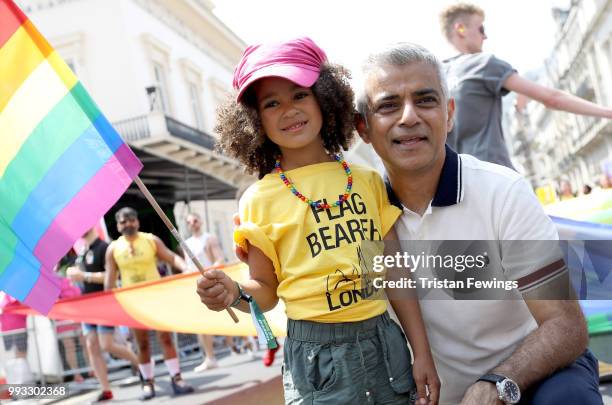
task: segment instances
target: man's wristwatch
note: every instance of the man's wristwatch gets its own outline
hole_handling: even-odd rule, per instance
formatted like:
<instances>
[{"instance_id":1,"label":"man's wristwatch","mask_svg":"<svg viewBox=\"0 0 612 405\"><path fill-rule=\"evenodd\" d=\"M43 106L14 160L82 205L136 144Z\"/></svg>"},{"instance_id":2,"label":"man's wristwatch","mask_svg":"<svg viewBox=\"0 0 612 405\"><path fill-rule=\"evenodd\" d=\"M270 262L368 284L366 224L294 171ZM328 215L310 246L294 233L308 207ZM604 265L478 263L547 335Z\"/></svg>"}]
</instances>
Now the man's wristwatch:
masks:
<instances>
[{"instance_id":1,"label":"man's wristwatch","mask_svg":"<svg viewBox=\"0 0 612 405\"><path fill-rule=\"evenodd\" d=\"M492 383L496 386L499 398L504 404L509 405L518 403L521 397L521 393L518 384L509 378L501 375L495 374L487 374L480 377L477 381L484 381Z\"/></svg>"}]
</instances>

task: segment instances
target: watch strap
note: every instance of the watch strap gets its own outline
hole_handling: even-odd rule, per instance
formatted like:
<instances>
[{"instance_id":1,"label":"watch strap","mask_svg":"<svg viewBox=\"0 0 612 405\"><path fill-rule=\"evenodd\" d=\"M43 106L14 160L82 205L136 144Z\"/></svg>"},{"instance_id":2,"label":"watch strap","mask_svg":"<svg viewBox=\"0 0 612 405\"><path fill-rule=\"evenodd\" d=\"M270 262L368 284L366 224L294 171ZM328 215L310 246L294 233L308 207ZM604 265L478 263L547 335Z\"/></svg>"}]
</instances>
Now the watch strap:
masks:
<instances>
[{"instance_id":1,"label":"watch strap","mask_svg":"<svg viewBox=\"0 0 612 405\"><path fill-rule=\"evenodd\" d=\"M477 381L483 381L490 382L495 384L502 381L506 379L507 377L496 374L486 374L480 377L479 377Z\"/></svg>"}]
</instances>

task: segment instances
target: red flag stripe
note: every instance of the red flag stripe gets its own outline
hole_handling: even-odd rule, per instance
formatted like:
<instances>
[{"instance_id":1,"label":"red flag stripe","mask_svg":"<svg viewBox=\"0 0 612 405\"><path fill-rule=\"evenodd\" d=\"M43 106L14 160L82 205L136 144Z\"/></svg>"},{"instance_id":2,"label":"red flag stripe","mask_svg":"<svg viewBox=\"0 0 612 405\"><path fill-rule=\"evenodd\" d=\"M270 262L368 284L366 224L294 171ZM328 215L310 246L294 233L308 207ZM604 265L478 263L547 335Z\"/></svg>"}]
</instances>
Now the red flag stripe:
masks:
<instances>
[{"instance_id":1,"label":"red flag stripe","mask_svg":"<svg viewBox=\"0 0 612 405\"><path fill-rule=\"evenodd\" d=\"M0 0L0 49L14 33L27 19L27 18L13 2L12 0Z\"/></svg>"}]
</instances>

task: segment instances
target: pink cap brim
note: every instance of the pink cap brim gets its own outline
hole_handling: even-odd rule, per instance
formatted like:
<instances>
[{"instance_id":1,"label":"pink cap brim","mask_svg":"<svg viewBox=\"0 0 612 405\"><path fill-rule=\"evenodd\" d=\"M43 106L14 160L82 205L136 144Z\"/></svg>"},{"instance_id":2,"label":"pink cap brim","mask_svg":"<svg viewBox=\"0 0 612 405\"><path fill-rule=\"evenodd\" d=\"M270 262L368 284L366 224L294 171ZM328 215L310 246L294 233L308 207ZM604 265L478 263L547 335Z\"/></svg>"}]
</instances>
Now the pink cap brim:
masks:
<instances>
[{"instance_id":1,"label":"pink cap brim","mask_svg":"<svg viewBox=\"0 0 612 405\"><path fill-rule=\"evenodd\" d=\"M320 71L313 71L311 67L284 65L272 65L262 68L257 71L242 85L236 98L238 103L245 91L256 81L263 78L272 77L278 77L286 79L302 87L311 87L317 80L320 74Z\"/></svg>"}]
</instances>

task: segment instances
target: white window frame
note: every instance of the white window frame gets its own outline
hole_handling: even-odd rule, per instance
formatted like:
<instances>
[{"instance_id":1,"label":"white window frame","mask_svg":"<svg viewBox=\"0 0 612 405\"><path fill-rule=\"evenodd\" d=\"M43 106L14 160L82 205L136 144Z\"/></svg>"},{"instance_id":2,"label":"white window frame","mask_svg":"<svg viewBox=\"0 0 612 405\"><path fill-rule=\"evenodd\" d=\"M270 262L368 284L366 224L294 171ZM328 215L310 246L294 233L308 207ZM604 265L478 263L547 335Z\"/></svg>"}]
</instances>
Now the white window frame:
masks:
<instances>
[{"instance_id":1,"label":"white window frame","mask_svg":"<svg viewBox=\"0 0 612 405\"><path fill-rule=\"evenodd\" d=\"M217 110L222 103L224 103L227 98L231 93L231 91L222 81L212 78L208 82L208 87L210 88L213 102L214 104L214 110ZM217 133L213 133L214 136L217 136ZM213 121L213 125L217 124Z\"/></svg>"},{"instance_id":2,"label":"white window frame","mask_svg":"<svg viewBox=\"0 0 612 405\"><path fill-rule=\"evenodd\" d=\"M146 33L141 36L146 55L149 61L151 82L157 89L157 94L156 94L158 105L167 116L172 116L173 108L172 95L170 91L170 80L171 68L170 60L171 48L149 33Z\"/></svg>"},{"instance_id":3,"label":"white window frame","mask_svg":"<svg viewBox=\"0 0 612 405\"><path fill-rule=\"evenodd\" d=\"M204 120L199 86L192 82L188 82L188 89L190 104L194 120L195 127L201 130L204 130Z\"/></svg>"},{"instance_id":4,"label":"white window frame","mask_svg":"<svg viewBox=\"0 0 612 405\"><path fill-rule=\"evenodd\" d=\"M165 67L157 61L152 61L153 69L153 78L154 84L156 88L156 96L159 101L159 105L162 111L168 115L171 113L170 108L169 94L168 87L167 75Z\"/></svg>"},{"instance_id":5,"label":"white window frame","mask_svg":"<svg viewBox=\"0 0 612 405\"><path fill-rule=\"evenodd\" d=\"M206 120L203 102L202 70L194 63L184 58L179 61L181 66L183 75L185 80L186 89L186 93L191 111L193 127L203 131L205 130Z\"/></svg>"},{"instance_id":6,"label":"white window frame","mask_svg":"<svg viewBox=\"0 0 612 405\"><path fill-rule=\"evenodd\" d=\"M83 57L84 53L84 35L81 33L74 33L66 35L60 37L52 38L50 42L57 52L70 68L77 77L82 80L85 73L84 65L85 66Z\"/></svg>"}]
</instances>

